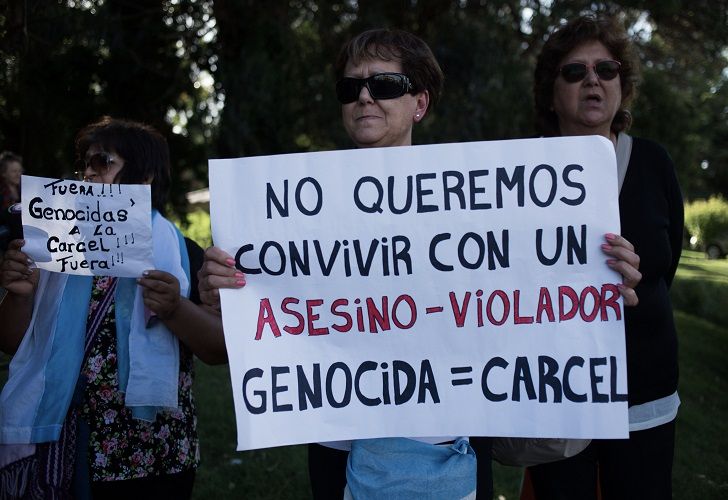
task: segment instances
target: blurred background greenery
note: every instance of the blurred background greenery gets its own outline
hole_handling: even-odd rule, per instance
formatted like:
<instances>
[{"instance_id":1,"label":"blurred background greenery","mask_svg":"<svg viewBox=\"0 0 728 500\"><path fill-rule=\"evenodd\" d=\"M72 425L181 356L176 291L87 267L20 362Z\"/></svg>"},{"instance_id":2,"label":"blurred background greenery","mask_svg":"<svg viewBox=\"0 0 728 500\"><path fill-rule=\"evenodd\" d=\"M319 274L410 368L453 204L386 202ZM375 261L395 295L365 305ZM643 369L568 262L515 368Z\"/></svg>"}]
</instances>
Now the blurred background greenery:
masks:
<instances>
[{"instance_id":1,"label":"blurred background greenery","mask_svg":"<svg viewBox=\"0 0 728 500\"><path fill-rule=\"evenodd\" d=\"M374 27L396 27L415 32L429 43L447 75L442 102L415 133L416 144L527 137L534 135L531 91L534 60L552 27L584 11L618 14L635 41L642 64L642 83L634 111L633 134L651 138L665 145L675 161L687 205L687 241L705 251L709 232L725 223L728 189L728 0L599 1L509 0L5 0L0 3L0 148L22 154L27 174L63 177L73 172L73 136L79 128L105 114L151 123L168 137L173 157L174 178L171 209L193 239L205 246L211 244L207 211L191 206L185 194L207 186L207 159L335 149L352 147L340 125L339 107L335 99L332 65L341 44L357 32ZM707 261L702 253L685 251L672 292L680 338L682 408L679 415L675 467L675 499L728 498L728 397L728 260ZM235 453L235 428L228 368L198 365L197 390L203 459L195 489L195 499L309 499L305 447L290 447ZM496 498L517 499L522 470L495 465ZM0 377L6 377L8 358L0 356Z\"/></svg>"}]
</instances>

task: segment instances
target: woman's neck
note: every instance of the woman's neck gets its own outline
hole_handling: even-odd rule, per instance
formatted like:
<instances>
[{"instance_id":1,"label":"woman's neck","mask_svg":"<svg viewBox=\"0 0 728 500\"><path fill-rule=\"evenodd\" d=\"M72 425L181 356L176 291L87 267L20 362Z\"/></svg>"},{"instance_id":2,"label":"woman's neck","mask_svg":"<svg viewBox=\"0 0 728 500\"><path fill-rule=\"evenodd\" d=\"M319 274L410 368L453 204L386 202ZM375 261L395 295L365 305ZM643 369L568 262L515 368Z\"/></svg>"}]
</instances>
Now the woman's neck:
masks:
<instances>
[{"instance_id":1,"label":"woman's neck","mask_svg":"<svg viewBox=\"0 0 728 500\"><path fill-rule=\"evenodd\" d=\"M611 128L604 130L588 129L580 128L578 129L567 130L561 129L560 131L562 136L571 136L594 135L600 135L610 140L615 148L616 150L617 140L617 134L612 131Z\"/></svg>"},{"instance_id":2,"label":"woman's neck","mask_svg":"<svg viewBox=\"0 0 728 500\"><path fill-rule=\"evenodd\" d=\"M608 138L612 143L615 149L616 150L618 138L617 134L611 131L610 132Z\"/></svg>"}]
</instances>

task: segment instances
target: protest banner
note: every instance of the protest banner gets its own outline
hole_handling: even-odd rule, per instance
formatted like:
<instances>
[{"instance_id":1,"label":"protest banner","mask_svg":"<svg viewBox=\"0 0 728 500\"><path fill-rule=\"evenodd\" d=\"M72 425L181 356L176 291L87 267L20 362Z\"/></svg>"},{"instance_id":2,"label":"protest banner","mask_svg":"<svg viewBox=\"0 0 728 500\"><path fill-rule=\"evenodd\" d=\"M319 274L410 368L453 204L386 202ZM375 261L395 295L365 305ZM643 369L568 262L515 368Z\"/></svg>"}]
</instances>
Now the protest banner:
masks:
<instances>
[{"instance_id":1,"label":"protest banner","mask_svg":"<svg viewBox=\"0 0 728 500\"><path fill-rule=\"evenodd\" d=\"M143 270L153 269L151 225L151 194L150 185L106 184L36 177L23 175L22 180L22 213L23 235L26 243L23 249L39 268L68 274L131 277L141 277Z\"/></svg>"},{"instance_id":2,"label":"protest banner","mask_svg":"<svg viewBox=\"0 0 728 500\"><path fill-rule=\"evenodd\" d=\"M620 233L615 155L611 142L594 136L364 149L209 161L213 242L235 258L237 268L247 274L245 288L221 291L222 312L229 359L240 450L308 442L394 436L508 436L584 438L619 438L628 436L626 374L622 302L616 285L622 278L607 267L601 248L606 232Z\"/></svg>"}]
</instances>

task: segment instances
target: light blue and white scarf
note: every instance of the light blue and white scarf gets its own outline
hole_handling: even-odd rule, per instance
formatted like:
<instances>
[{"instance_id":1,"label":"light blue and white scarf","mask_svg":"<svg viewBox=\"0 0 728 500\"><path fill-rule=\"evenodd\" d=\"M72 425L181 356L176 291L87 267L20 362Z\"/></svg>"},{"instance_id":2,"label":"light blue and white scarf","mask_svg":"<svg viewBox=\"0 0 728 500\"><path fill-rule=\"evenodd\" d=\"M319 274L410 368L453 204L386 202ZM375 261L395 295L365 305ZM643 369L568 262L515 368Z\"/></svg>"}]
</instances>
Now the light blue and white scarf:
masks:
<instances>
[{"instance_id":1,"label":"light blue and white scarf","mask_svg":"<svg viewBox=\"0 0 728 500\"><path fill-rule=\"evenodd\" d=\"M353 441L347 464L347 484L344 500L474 500L476 491L477 462L475 454L466 438L459 438L453 443L436 445L405 438L378 438Z\"/></svg>"},{"instance_id":2,"label":"light blue and white scarf","mask_svg":"<svg viewBox=\"0 0 728 500\"><path fill-rule=\"evenodd\" d=\"M83 357L85 331L93 277L70 275L42 271L35 295L33 313L28 329L9 367L9 378L0 396L0 444L24 444L54 441L58 439L77 381ZM125 395L125 405L131 408L135 418L154 420L158 409L178 408L179 346L176 337L159 321L147 327L141 287L131 278L119 278L117 285L115 304L119 388ZM155 212L152 218L153 252L155 269L169 272L179 280L182 295L187 297L189 290L189 262L183 238L174 225Z\"/></svg>"}]
</instances>

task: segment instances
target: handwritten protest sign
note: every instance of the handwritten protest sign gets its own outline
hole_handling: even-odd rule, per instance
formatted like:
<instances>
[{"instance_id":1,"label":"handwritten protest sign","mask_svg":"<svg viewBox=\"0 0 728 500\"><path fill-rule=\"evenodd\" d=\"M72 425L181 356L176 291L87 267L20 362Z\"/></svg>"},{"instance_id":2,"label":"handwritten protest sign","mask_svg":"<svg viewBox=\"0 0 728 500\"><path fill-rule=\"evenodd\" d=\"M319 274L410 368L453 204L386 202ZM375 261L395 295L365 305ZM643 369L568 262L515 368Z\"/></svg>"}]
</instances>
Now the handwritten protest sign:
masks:
<instances>
[{"instance_id":1,"label":"handwritten protest sign","mask_svg":"<svg viewBox=\"0 0 728 500\"><path fill-rule=\"evenodd\" d=\"M308 442L392 436L455 436L466 435L595 438L626 437L628 433L623 313L617 285L621 277L609 269L600 248L606 232L619 233L615 152L610 142L595 136L367 149L210 161L211 214L214 243L235 257L237 267L248 276L243 290L221 290L223 318L237 419L238 450Z\"/></svg>"},{"instance_id":2,"label":"handwritten protest sign","mask_svg":"<svg viewBox=\"0 0 728 500\"><path fill-rule=\"evenodd\" d=\"M104 184L26 176L22 176L22 219L25 244L22 250L33 259L38 267L46 270L71 274L128 277L139 277L144 270L153 268L151 226L151 194L150 185Z\"/></svg>"}]
</instances>

